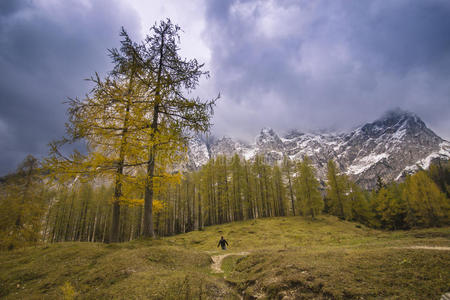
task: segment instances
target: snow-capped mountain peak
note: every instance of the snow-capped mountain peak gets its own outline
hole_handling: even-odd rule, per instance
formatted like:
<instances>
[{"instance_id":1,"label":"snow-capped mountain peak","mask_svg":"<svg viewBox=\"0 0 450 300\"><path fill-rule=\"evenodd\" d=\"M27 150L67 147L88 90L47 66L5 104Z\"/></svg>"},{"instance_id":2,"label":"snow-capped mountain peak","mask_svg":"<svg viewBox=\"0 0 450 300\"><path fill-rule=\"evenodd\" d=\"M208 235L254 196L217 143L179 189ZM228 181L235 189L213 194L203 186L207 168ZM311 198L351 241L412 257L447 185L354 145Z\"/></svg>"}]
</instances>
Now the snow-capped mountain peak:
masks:
<instances>
[{"instance_id":1,"label":"snow-capped mountain peak","mask_svg":"<svg viewBox=\"0 0 450 300\"><path fill-rule=\"evenodd\" d=\"M256 138L256 145L261 148L267 149L271 149L275 150L280 151L284 148L283 143L279 136L276 134L274 130L268 127L264 127Z\"/></svg>"},{"instance_id":2,"label":"snow-capped mountain peak","mask_svg":"<svg viewBox=\"0 0 450 300\"><path fill-rule=\"evenodd\" d=\"M252 159L257 155L263 155L268 163L279 163L285 155L294 160L301 160L306 155L310 157L317 170L317 175L322 180L326 178L326 167L328 160L334 159L342 171L346 173L363 186L370 188L374 186L378 176L382 177L386 182L400 179L403 175L418 169L428 167L433 159L450 159L450 143L442 139L429 129L421 119L413 113L397 109L389 112L373 122L363 125L348 133L339 134L327 133L303 133L296 130L292 130L282 138L272 129L268 127L263 128L255 139L255 143L250 145L228 138L219 139L212 144L201 147L197 145L190 149L189 159L199 161L191 164L197 167L205 163L205 149L210 149L208 157L215 157L220 154L229 156L237 154L246 159ZM200 151L198 155L193 154Z\"/></svg>"}]
</instances>

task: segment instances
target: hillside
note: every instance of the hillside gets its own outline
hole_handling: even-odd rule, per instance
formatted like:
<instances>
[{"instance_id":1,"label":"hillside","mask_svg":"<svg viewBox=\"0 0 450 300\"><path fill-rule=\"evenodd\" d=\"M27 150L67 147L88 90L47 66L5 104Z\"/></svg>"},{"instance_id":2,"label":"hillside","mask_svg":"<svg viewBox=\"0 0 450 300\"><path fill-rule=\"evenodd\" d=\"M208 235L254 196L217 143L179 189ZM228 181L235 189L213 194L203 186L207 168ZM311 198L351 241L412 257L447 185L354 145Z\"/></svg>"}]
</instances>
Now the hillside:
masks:
<instances>
[{"instance_id":1,"label":"hillside","mask_svg":"<svg viewBox=\"0 0 450 300\"><path fill-rule=\"evenodd\" d=\"M346 173L354 180L363 187L371 189L375 186L378 176L386 182L397 180L421 168L427 169L432 161L439 158L445 160L450 160L450 143L437 136L416 114L400 110L394 110L388 112L377 120L360 126L348 133L305 133L295 130L281 136L270 128L263 128L255 138L254 143L249 144L226 137L216 140L203 141L199 138L191 142L189 153L189 165L191 169L198 168L206 163L208 159L223 155L230 156L237 154L246 159L252 160L257 155L262 155L269 163L282 162L284 155L295 161L301 161L306 154L312 160L319 179L325 180L327 162L331 159L337 163L340 169Z\"/></svg>"},{"instance_id":2,"label":"hillside","mask_svg":"<svg viewBox=\"0 0 450 300\"><path fill-rule=\"evenodd\" d=\"M244 299L263 298L285 299L304 298L332 299L337 298L396 298L437 299L444 293L450 291L450 283L447 275L450 268L450 228L437 228L418 230L386 232L374 230L329 216L322 216L314 221L301 217L285 217L251 220L208 227L203 230L154 240L141 240L118 244L79 243L57 243L0 253L0 297L7 299L52 299L73 293L80 299L238 299L244 294ZM248 251L248 255L226 257L221 264L224 274L211 272L212 256ZM216 249L217 242L222 234L231 245L226 252Z\"/></svg>"}]
</instances>

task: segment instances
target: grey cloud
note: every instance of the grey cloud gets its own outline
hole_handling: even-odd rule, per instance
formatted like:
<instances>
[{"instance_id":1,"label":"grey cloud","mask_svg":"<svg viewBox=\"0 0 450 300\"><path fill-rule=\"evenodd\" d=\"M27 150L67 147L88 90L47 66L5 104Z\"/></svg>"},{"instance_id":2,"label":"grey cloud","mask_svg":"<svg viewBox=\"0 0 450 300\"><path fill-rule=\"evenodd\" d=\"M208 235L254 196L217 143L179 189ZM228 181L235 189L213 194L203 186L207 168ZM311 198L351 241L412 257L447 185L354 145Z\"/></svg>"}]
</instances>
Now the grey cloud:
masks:
<instances>
[{"instance_id":1,"label":"grey cloud","mask_svg":"<svg viewBox=\"0 0 450 300\"><path fill-rule=\"evenodd\" d=\"M2 1L1 11L6 12L0 20L0 68L2 72L0 79L0 174L12 171L21 160L29 153L41 157L47 153L47 144L52 140L61 137L64 133L65 114L66 106L62 104L68 97L81 97L89 91L89 85L84 79L89 77L96 71L103 73L110 69L106 48L118 47L120 26L124 26L132 32L139 32L138 15L116 1L95 1L83 4L77 1L66 1L46 6L38 6L28 1Z\"/></svg>"},{"instance_id":2,"label":"grey cloud","mask_svg":"<svg viewBox=\"0 0 450 300\"><path fill-rule=\"evenodd\" d=\"M242 119L236 120L237 111L217 109L216 132L241 136L243 131L251 131L254 135L258 129L267 125L283 131L295 127L305 130L320 128L331 128L346 130L363 122L370 121L389 109L397 106L417 112L439 134L446 138L450 137L449 73L450 61L450 3L446 1L381 1L273 1L273 7L267 7L268 1L210 1L208 11L209 26L206 32L207 40L212 50L211 66L216 87L222 91L225 106L238 108L244 102L244 106L255 108L253 121L246 120L244 112ZM264 28L267 14L274 14L275 28ZM234 122L227 122L228 114L233 114ZM279 107L266 105L270 101ZM293 11L295 16L288 15Z\"/></svg>"},{"instance_id":3,"label":"grey cloud","mask_svg":"<svg viewBox=\"0 0 450 300\"><path fill-rule=\"evenodd\" d=\"M0 3L0 16L6 16L12 14L16 12L25 6L30 5L31 0L2 0Z\"/></svg>"},{"instance_id":4,"label":"grey cloud","mask_svg":"<svg viewBox=\"0 0 450 300\"><path fill-rule=\"evenodd\" d=\"M264 126L270 126L279 131L291 129L312 130L323 128L345 130L378 117L388 109L398 107L415 112L437 133L445 138L450 139L450 2L446 0L374 0L321 0L315 1L299 0L205 0L205 27L203 36L211 55L208 64L212 78L198 92L202 95L210 95L220 90L222 97L216 109L214 132L218 135L226 134L249 140ZM68 97L82 96L90 88L84 80L95 71L104 72L110 68L105 49L118 46L120 26L125 26L132 35L140 32L139 12L132 11L125 0L56 1L0 0L0 175L13 169L26 154L44 155L47 150L46 143L63 135L66 107L60 103ZM171 17L171 12L164 9L160 17ZM45 3L40 8L36 3Z\"/></svg>"}]
</instances>

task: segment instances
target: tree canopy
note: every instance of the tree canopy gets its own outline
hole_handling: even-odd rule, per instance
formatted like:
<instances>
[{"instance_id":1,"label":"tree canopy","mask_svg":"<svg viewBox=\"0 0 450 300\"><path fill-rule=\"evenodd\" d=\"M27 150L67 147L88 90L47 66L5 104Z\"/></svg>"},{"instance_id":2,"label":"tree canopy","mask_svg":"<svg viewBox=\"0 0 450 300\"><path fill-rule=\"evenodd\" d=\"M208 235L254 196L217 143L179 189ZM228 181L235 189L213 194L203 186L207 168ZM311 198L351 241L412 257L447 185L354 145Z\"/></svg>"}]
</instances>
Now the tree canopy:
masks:
<instances>
[{"instance_id":1,"label":"tree canopy","mask_svg":"<svg viewBox=\"0 0 450 300\"><path fill-rule=\"evenodd\" d=\"M180 28L168 19L153 26L144 41L138 43L131 40L127 32L122 28L121 34L122 39L120 49L110 49L109 53L114 65L112 70L103 80L97 73L89 80L95 85L90 94L84 99L69 99L69 122L67 126L67 137L62 140L51 144L51 154L48 164L59 177L87 176L108 177L114 181L114 190L111 241L118 241L120 206L127 198L124 192L130 186L144 189L144 225L143 236L153 236L153 199L155 190L162 187L162 181L179 179L176 169L186 156L188 140L195 134L208 131L211 125L210 120L213 113L213 107L218 97L208 100L202 100L197 97L188 97L197 86L200 78L209 74L196 59L186 60L179 56ZM87 145L87 154L75 152L68 157L62 155L60 149L62 145L82 139Z\"/></svg>"}]
</instances>

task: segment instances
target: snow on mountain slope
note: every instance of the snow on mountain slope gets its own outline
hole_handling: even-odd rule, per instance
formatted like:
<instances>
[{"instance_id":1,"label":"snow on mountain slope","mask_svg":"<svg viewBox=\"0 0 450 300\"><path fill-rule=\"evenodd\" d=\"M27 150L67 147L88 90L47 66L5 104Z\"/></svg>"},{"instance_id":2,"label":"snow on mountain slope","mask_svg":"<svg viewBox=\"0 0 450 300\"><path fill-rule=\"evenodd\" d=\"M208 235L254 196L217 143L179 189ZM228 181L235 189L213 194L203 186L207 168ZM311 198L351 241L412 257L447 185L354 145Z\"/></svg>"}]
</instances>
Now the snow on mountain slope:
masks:
<instances>
[{"instance_id":1,"label":"snow on mountain slope","mask_svg":"<svg viewBox=\"0 0 450 300\"><path fill-rule=\"evenodd\" d=\"M207 163L210 158L209 152L206 143L204 143L199 137L195 137L189 142L188 151L189 162L194 168L198 168Z\"/></svg>"},{"instance_id":2,"label":"snow on mountain slope","mask_svg":"<svg viewBox=\"0 0 450 300\"><path fill-rule=\"evenodd\" d=\"M440 158L446 160L450 159L450 143L442 139L429 129L419 117L415 114L399 110L395 110L387 113L378 120L359 127L349 133L341 134L324 134L304 133L297 131L292 131L281 138L272 128L263 128L257 136L253 144L248 144L225 137L209 144L199 139L193 141L189 151L189 160L193 161L192 165L197 168L204 164L211 157L222 155L230 156L237 154L250 161L257 155L263 155L268 163L280 163L284 155L294 160L300 160L306 155L310 157L317 170L318 177L323 181L326 177L326 166L329 159L335 160L340 169L351 177L364 187L370 188L374 186L378 175L386 181L399 180L403 176L420 168L427 168L434 159Z\"/></svg>"},{"instance_id":3,"label":"snow on mountain slope","mask_svg":"<svg viewBox=\"0 0 450 300\"><path fill-rule=\"evenodd\" d=\"M446 141L444 141L439 145L440 147L439 151L433 152L426 157L416 162L415 164L405 167L403 171L399 173L395 180L398 180L404 176L408 174L414 173L420 169L428 169L430 165L433 160L438 159L448 160L450 157L450 143Z\"/></svg>"},{"instance_id":4,"label":"snow on mountain slope","mask_svg":"<svg viewBox=\"0 0 450 300\"><path fill-rule=\"evenodd\" d=\"M353 175L357 175L365 171L372 166L380 161L380 160L385 159L389 157L389 155L385 153L380 153L382 154L370 154L367 156L360 158L360 159L353 162L352 165L347 168L347 174Z\"/></svg>"}]
</instances>

